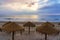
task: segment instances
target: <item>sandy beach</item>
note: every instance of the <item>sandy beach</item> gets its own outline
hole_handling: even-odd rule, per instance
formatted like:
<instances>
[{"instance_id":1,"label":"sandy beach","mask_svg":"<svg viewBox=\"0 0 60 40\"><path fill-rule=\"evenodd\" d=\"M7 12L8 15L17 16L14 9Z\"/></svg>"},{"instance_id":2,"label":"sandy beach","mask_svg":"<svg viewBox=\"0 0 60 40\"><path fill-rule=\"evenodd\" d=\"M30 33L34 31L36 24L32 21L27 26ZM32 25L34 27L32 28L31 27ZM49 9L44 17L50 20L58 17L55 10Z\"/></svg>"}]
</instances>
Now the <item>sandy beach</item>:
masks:
<instances>
[{"instance_id":1,"label":"sandy beach","mask_svg":"<svg viewBox=\"0 0 60 40\"><path fill-rule=\"evenodd\" d=\"M37 32L36 32L35 28L37 27L33 27L32 29L32 26L30 31L31 31L30 36L28 33L28 28L26 26L25 29L27 31L23 32L22 36L20 33L21 32L16 32L14 38L15 36L15 40L44 40L44 34L41 34ZM6 33L8 32L2 32L4 31L0 32L0 40L12 40L11 37L13 35ZM48 40L60 40L60 34L56 35L48 35ZM55 28L60 29L59 24L58 26L58 21L57 23L53 23L55 24ZM1 22L0 25L1 28L3 24L7 22ZM22 25L24 24L22 23L16 22L17 24ZM38 23L35 23L38 27L39 26L39 22L38 25L36 24ZM40 24L41 24L41 23L40 22Z\"/></svg>"}]
</instances>

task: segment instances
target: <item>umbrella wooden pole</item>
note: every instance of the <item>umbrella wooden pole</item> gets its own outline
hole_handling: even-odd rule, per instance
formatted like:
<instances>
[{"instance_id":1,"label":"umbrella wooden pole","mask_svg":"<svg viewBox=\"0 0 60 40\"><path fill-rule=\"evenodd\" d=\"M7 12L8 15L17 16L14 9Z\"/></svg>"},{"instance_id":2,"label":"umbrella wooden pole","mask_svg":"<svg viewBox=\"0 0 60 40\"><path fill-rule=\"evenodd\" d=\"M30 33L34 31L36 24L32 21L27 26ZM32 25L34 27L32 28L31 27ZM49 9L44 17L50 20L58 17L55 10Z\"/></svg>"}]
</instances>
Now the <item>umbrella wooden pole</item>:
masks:
<instances>
[{"instance_id":1,"label":"umbrella wooden pole","mask_svg":"<svg viewBox=\"0 0 60 40\"><path fill-rule=\"evenodd\" d=\"M14 32L12 32L12 40L14 40Z\"/></svg>"},{"instance_id":2,"label":"umbrella wooden pole","mask_svg":"<svg viewBox=\"0 0 60 40\"><path fill-rule=\"evenodd\" d=\"M21 36L22 35L22 31L20 31Z\"/></svg>"},{"instance_id":3,"label":"umbrella wooden pole","mask_svg":"<svg viewBox=\"0 0 60 40\"><path fill-rule=\"evenodd\" d=\"M45 34L45 40L47 40L47 34Z\"/></svg>"},{"instance_id":4,"label":"umbrella wooden pole","mask_svg":"<svg viewBox=\"0 0 60 40\"><path fill-rule=\"evenodd\" d=\"M29 28L28 34L30 34L30 25L29 27L28 30Z\"/></svg>"}]
</instances>

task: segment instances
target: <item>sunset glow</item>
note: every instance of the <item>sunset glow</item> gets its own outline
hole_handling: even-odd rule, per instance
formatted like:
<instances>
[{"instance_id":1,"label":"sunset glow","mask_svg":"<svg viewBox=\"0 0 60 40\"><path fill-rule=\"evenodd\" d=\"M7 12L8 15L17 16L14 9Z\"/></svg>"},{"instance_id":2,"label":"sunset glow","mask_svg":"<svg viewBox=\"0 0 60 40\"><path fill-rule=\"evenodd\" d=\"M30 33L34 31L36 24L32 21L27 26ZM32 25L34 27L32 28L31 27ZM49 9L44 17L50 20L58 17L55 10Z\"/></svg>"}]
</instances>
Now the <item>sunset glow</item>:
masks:
<instances>
[{"instance_id":1,"label":"sunset glow","mask_svg":"<svg viewBox=\"0 0 60 40\"><path fill-rule=\"evenodd\" d=\"M1 20L5 21L5 20L7 20L11 18L12 20L19 20L19 21L22 21L22 20L25 21L25 20L37 20L37 21L47 21L48 20L48 21L60 21L60 20L54 20L57 19L57 18L60 19L60 18L59 18L60 16L57 16L55 17L55 15L60 15L60 0L0 0L0 16L2 19L0 19L0 22ZM50 15L54 15L54 16L51 17ZM45 16L44 15L45 15ZM48 15L48 16L47 16ZM44 17L43 17L44 16ZM52 17L53 17L53 18ZM51 18L52 18L52 19Z\"/></svg>"},{"instance_id":2,"label":"sunset glow","mask_svg":"<svg viewBox=\"0 0 60 40\"><path fill-rule=\"evenodd\" d=\"M20 18L25 19L23 18L28 19L38 19L38 15L22 15L18 16L13 16L9 18Z\"/></svg>"},{"instance_id":3,"label":"sunset glow","mask_svg":"<svg viewBox=\"0 0 60 40\"><path fill-rule=\"evenodd\" d=\"M10 0L10 2L3 5L3 7L9 9L17 11L29 10L30 11L36 11L38 8L38 1L36 0L31 1L33 0L22 0L24 1L20 0Z\"/></svg>"}]
</instances>

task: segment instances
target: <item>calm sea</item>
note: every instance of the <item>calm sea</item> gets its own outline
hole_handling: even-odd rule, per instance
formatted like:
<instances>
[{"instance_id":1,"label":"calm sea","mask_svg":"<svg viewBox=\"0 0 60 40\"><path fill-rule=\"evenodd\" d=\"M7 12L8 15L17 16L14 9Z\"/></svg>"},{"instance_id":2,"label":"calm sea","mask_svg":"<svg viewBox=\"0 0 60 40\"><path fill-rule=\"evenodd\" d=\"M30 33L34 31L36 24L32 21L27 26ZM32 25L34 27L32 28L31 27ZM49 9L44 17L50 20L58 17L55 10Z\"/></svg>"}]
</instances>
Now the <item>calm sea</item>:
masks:
<instances>
[{"instance_id":1,"label":"calm sea","mask_svg":"<svg viewBox=\"0 0 60 40\"><path fill-rule=\"evenodd\" d=\"M49 21L52 22L60 22L60 15L16 15L12 16L2 16L0 17L0 21L28 21L41 22Z\"/></svg>"}]
</instances>

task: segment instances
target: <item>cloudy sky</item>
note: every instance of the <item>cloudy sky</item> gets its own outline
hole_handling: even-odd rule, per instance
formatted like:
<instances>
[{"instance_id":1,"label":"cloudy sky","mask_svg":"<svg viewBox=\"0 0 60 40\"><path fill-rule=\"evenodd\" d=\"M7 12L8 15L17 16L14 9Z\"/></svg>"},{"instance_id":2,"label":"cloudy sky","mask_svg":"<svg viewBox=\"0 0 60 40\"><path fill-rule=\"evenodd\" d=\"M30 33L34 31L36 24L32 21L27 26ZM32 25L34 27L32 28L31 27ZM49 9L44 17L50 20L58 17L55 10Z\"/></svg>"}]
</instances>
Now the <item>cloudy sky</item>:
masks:
<instances>
[{"instance_id":1,"label":"cloudy sky","mask_svg":"<svg viewBox=\"0 0 60 40\"><path fill-rule=\"evenodd\" d=\"M34 19L40 18L41 15L60 15L60 0L0 0L0 17L5 16L11 16L16 17L29 18L33 18L31 19L36 18ZM19 16L20 15L24 15L23 16ZM17 15L18 15L18 16L14 16ZM31 16L32 15L34 16ZM40 16L39 17L39 15L40 15Z\"/></svg>"},{"instance_id":2,"label":"cloudy sky","mask_svg":"<svg viewBox=\"0 0 60 40\"><path fill-rule=\"evenodd\" d=\"M51 14L55 15L59 15L60 13L60 0L0 0L0 15L12 15L19 14L17 15L22 14L41 14L39 15L44 14L48 15L47 14L51 15L49 14L53 15Z\"/></svg>"},{"instance_id":3,"label":"cloudy sky","mask_svg":"<svg viewBox=\"0 0 60 40\"><path fill-rule=\"evenodd\" d=\"M28 13L26 14L35 13L37 11L38 7L38 0L0 0L0 14L3 15L3 14L7 15L11 14L9 15L20 14L24 14Z\"/></svg>"}]
</instances>

